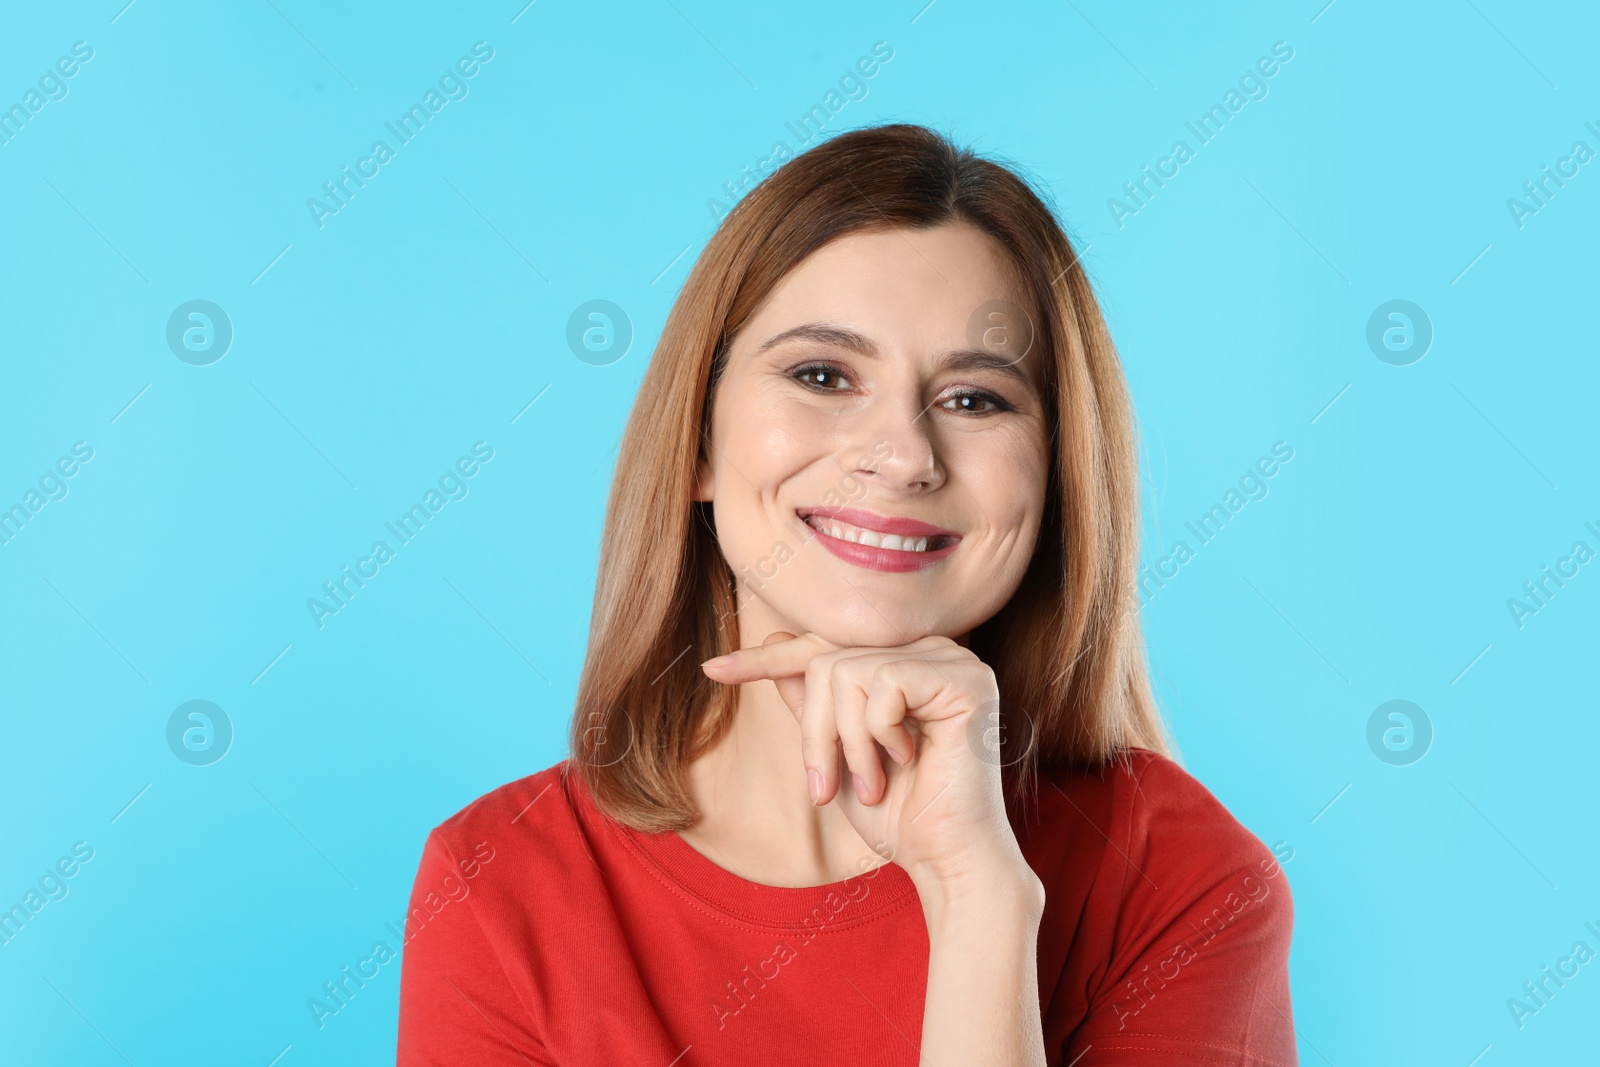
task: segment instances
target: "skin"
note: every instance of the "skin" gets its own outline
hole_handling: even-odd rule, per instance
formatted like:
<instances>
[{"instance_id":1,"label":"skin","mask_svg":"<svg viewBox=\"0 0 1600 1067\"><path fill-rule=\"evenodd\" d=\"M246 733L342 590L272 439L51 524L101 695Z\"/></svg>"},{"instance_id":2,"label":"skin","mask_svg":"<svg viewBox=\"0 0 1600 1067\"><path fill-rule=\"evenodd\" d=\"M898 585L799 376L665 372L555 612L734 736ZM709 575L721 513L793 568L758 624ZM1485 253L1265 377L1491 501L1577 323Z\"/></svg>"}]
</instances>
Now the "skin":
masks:
<instances>
[{"instance_id":1,"label":"skin","mask_svg":"<svg viewBox=\"0 0 1600 1067\"><path fill-rule=\"evenodd\" d=\"M1036 353L1011 350L988 365L951 365L946 355L973 347L968 328L976 310L997 299L1027 308L1029 299L1002 247L968 223L921 230L898 228L852 233L820 248L791 271L738 333L713 401L710 435L700 459L694 499L711 502L721 551L737 576L740 651L702 665L709 678L739 687L738 715L728 736L691 766L691 785L704 819L683 838L713 861L747 879L772 886L812 886L841 881L893 859L914 880L928 925L930 956L921 1052L926 1064L1044 1064L1035 943L1045 895L1007 823L997 762L982 757L973 718L998 700L994 672L965 646L969 632L1003 608L1023 578L1038 538L1051 453ZM798 508L839 503L931 523L960 535L954 551L927 569L894 574L853 565L826 550L795 515ZM817 323L847 328L870 341L871 355L819 337L767 343L792 328Z\"/></svg>"}]
</instances>

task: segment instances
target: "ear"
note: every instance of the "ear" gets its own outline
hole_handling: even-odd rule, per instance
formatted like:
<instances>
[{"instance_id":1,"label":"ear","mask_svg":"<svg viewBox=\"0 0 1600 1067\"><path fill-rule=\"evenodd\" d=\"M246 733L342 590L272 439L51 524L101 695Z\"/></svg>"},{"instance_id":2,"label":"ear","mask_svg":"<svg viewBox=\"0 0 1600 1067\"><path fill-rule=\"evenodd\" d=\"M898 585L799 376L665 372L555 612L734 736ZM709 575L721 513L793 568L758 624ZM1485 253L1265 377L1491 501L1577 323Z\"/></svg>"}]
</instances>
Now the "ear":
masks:
<instances>
[{"instance_id":1,"label":"ear","mask_svg":"<svg viewBox=\"0 0 1600 1067\"><path fill-rule=\"evenodd\" d=\"M697 458L695 479L691 495L691 499L696 502L709 502L713 500L714 481L710 464L703 448L699 452Z\"/></svg>"}]
</instances>

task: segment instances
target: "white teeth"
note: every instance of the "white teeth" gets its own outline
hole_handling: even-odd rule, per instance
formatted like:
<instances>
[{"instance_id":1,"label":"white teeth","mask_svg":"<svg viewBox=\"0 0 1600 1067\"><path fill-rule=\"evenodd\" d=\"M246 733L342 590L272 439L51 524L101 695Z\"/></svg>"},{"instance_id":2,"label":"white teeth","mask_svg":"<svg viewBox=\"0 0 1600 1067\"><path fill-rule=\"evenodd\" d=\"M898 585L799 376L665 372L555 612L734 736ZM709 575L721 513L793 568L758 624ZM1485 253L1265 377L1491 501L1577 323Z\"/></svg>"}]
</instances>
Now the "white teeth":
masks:
<instances>
[{"instance_id":1,"label":"white teeth","mask_svg":"<svg viewBox=\"0 0 1600 1067\"><path fill-rule=\"evenodd\" d=\"M907 552L927 552L931 538L883 534L846 524L831 522L818 518L806 520L813 528L834 538L874 547Z\"/></svg>"}]
</instances>

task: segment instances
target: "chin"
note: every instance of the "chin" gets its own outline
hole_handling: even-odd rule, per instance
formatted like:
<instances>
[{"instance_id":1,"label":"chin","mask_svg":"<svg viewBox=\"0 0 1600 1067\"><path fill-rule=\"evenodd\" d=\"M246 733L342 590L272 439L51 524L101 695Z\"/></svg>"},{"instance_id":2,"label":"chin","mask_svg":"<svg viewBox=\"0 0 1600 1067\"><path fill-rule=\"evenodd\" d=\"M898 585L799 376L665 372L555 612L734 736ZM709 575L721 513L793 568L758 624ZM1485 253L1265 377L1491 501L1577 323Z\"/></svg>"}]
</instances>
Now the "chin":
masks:
<instances>
[{"instance_id":1,"label":"chin","mask_svg":"<svg viewBox=\"0 0 1600 1067\"><path fill-rule=\"evenodd\" d=\"M890 648L909 644L927 636L953 636L957 631L933 624L928 621L898 618L891 611L880 614L869 606L865 609L869 617L856 615L842 616L835 614L813 616L807 629L833 644L843 647L867 647Z\"/></svg>"}]
</instances>

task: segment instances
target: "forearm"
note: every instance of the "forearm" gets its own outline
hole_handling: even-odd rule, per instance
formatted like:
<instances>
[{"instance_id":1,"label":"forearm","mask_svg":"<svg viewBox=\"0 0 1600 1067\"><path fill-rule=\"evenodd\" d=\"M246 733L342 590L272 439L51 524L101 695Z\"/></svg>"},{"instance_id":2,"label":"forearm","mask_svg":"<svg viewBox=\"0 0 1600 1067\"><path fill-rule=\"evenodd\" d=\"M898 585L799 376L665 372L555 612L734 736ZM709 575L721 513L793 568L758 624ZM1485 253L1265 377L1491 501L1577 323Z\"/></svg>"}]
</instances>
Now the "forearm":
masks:
<instances>
[{"instance_id":1,"label":"forearm","mask_svg":"<svg viewBox=\"0 0 1600 1067\"><path fill-rule=\"evenodd\" d=\"M1046 1064L1037 981L1037 935L1045 895L1036 877L1029 871L1019 877L1007 878L990 885L938 889L922 894L930 944L930 953L921 1045L921 1067L1041 1067Z\"/></svg>"}]
</instances>

